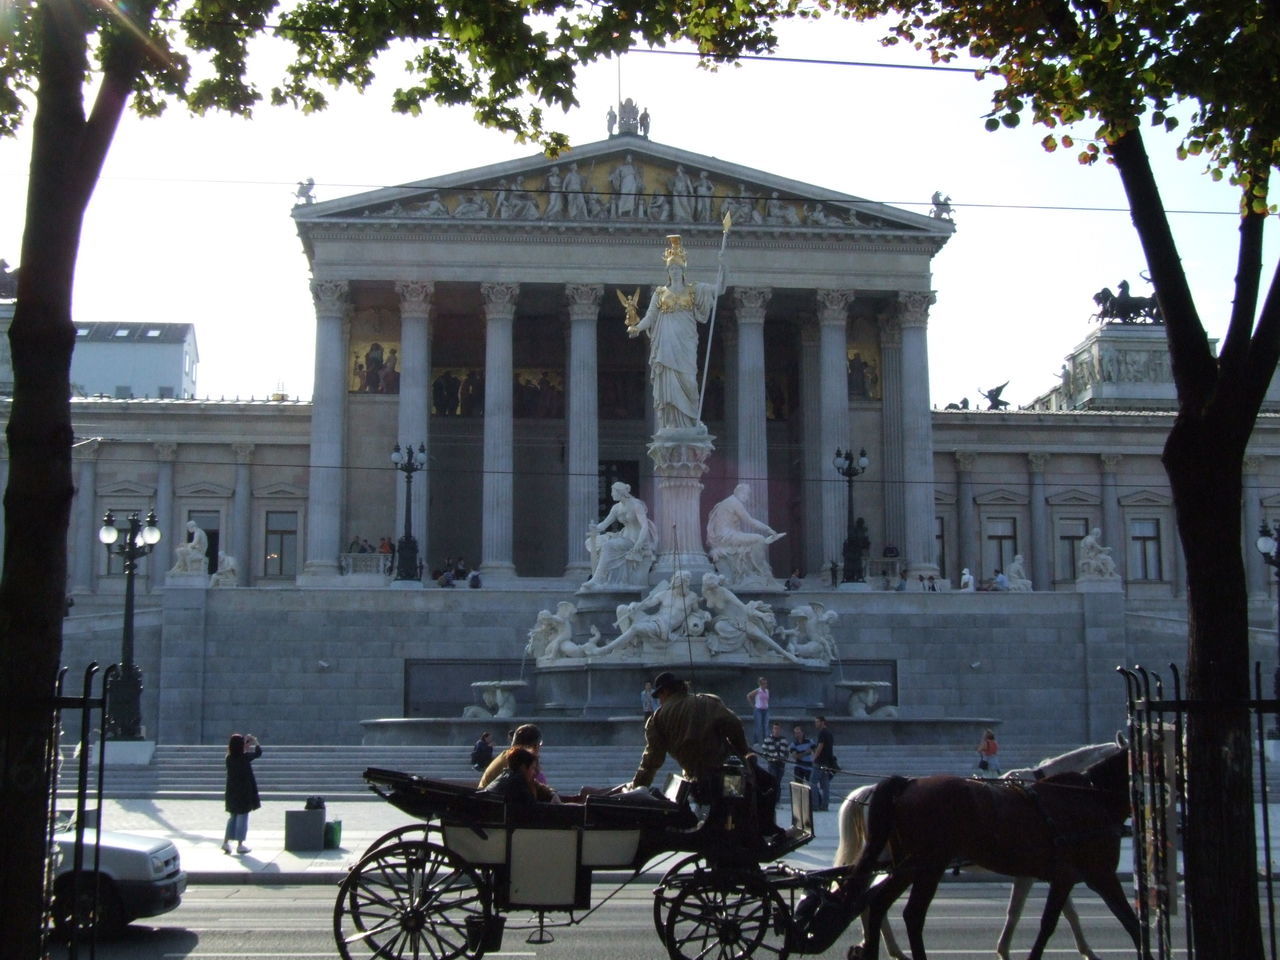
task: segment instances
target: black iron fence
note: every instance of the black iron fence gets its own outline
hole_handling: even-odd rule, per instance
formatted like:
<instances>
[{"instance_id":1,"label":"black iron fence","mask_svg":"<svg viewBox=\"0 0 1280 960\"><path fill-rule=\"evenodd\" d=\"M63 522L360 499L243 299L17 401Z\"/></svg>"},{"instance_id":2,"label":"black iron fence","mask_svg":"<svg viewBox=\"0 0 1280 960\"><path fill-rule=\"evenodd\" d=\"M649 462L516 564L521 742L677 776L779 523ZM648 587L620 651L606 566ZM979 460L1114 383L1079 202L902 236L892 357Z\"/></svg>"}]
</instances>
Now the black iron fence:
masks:
<instances>
[{"instance_id":1,"label":"black iron fence","mask_svg":"<svg viewBox=\"0 0 1280 960\"><path fill-rule=\"evenodd\" d=\"M1189 714L1222 706L1183 698L1181 676L1176 666L1170 664L1168 685L1160 674L1140 667L1118 668L1126 683L1128 727L1131 751L1131 784L1133 819L1133 871L1137 909L1141 923L1143 950L1162 960L1171 960L1175 951L1175 925L1181 926L1186 942L1178 944L1178 955L1194 959L1194 915L1180 895L1182 877L1180 857L1187 804L1186 720ZM1263 879L1261 890L1264 929L1271 959L1277 960L1277 947L1267 747L1280 742L1268 738L1268 718L1280 713L1280 701L1263 698L1261 665L1254 665L1254 698L1241 705L1248 708L1257 741L1253 766L1255 806L1261 830L1257 867Z\"/></svg>"}]
</instances>

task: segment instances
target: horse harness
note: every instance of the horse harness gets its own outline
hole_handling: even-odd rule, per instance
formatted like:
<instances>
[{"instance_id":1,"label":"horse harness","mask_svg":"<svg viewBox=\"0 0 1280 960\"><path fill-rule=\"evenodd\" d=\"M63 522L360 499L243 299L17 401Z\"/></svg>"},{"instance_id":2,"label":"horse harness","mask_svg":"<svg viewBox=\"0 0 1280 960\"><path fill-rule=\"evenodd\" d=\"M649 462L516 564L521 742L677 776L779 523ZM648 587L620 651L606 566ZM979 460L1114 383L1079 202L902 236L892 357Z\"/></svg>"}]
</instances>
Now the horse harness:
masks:
<instances>
[{"instance_id":1,"label":"horse harness","mask_svg":"<svg viewBox=\"0 0 1280 960\"><path fill-rule=\"evenodd\" d=\"M1020 780L987 779L982 781L989 785L998 785L1005 789L1017 792L1032 804L1048 828L1052 845L1056 848L1062 848L1087 840L1103 837L1119 838L1123 835L1122 824L1118 824L1081 831L1068 832L1060 826L1045 805L1038 786L1045 778L1037 768L1036 772L1036 782L1029 784ZM1105 792L1095 786L1075 786L1064 784L1053 785L1063 789L1072 789L1099 793Z\"/></svg>"}]
</instances>

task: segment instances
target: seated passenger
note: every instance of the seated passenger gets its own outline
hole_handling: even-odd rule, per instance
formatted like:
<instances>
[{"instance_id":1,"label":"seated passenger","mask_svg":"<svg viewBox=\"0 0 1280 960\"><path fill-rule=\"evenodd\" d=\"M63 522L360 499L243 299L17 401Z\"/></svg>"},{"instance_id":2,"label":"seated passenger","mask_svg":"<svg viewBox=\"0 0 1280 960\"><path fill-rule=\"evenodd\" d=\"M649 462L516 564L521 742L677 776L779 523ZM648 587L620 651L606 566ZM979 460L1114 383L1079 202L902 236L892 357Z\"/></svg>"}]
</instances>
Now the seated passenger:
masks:
<instances>
[{"instance_id":1,"label":"seated passenger","mask_svg":"<svg viewBox=\"0 0 1280 960\"><path fill-rule=\"evenodd\" d=\"M555 790L550 787L540 775L540 765L538 761L542 739L540 730L535 724L521 724L512 734L511 746L493 759L484 771L477 786L484 789L502 773L508 766L510 754L517 749L523 749L534 757L533 769L535 798L540 801L554 802L559 799Z\"/></svg>"},{"instance_id":2,"label":"seated passenger","mask_svg":"<svg viewBox=\"0 0 1280 960\"><path fill-rule=\"evenodd\" d=\"M497 794L504 802L523 805L531 805L536 804L534 770L536 759L532 752L522 747L515 747L505 752L507 759L507 766L483 788L483 792Z\"/></svg>"}]
</instances>

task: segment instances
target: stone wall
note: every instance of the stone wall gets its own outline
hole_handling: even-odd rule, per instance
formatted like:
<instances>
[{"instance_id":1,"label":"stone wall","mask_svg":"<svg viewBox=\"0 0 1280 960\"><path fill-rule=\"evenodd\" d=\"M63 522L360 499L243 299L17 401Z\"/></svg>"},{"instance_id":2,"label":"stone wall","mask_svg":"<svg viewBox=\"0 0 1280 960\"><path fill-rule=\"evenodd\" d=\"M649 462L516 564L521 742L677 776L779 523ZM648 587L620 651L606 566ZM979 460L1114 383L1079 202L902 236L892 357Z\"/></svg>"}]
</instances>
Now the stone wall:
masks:
<instances>
[{"instance_id":1,"label":"stone wall","mask_svg":"<svg viewBox=\"0 0 1280 960\"><path fill-rule=\"evenodd\" d=\"M215 590L166 588L163 592L163 639L156 612L140 613L137 657L144 670L144 716L149 730L164 743L221 742L230 731L252 731L271 743L361 743L363 719L406 716L406 664L412 660L439 689L440 715L458 717L461 704L477 701L470 681L537 677L531 663L522 663L526 635L538 609L570 594L548 585L544 590ZM1158 665L1182 661L1185 640L1175 632L1125 631L1124 598L1121 594L804 593L776 598L775 606L817 600L842 613L835 629L845 666L802 678L808 686L781 695L773 708L781 716L843 713L844 695L835 682L855 678L855 661L896 662L896 699L903 720L994 718L1001 722L1001 738L1012 743L1065 743L1107 740L1124 721L1123 686L1113 670L1120 663ZM119 657L119 622L94 620L68 633L64 661L78 671L90 656L109 662ZM536 681L516 696L523 711L547 699ZM734 708L746 713L745 688L720 690ZM635 677L626 675L618 703L631 704ZM856 728L843 742L857 744ZM769 674L768 665L747 672Z\"/></svg>"}]
</instances>

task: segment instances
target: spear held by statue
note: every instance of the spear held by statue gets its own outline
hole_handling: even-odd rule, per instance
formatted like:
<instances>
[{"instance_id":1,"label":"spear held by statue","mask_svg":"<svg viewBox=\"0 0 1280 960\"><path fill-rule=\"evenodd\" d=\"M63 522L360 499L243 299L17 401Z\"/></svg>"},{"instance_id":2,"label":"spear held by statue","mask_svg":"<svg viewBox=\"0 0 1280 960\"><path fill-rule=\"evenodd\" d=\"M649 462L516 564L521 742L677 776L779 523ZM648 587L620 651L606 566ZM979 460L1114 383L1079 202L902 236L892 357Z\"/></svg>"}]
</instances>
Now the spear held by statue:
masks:
<instances>
[{"instance_id":1,"label":"spear held by statue","mask_svg":"<svg viewBox=\"0 0 1280 960\"><path fill-rule=\"evenodd\" d=\"M732 224L731 212L726 210L722 223L723 227L721 244L718 255L718 269L708 325L708 333L702 380L699 393L698 420L701 421L709 372L710 355L719 297L722 291L725 270L724 265L724 256L727 244L727 240Z\"/></svg>"}]
</instances>

